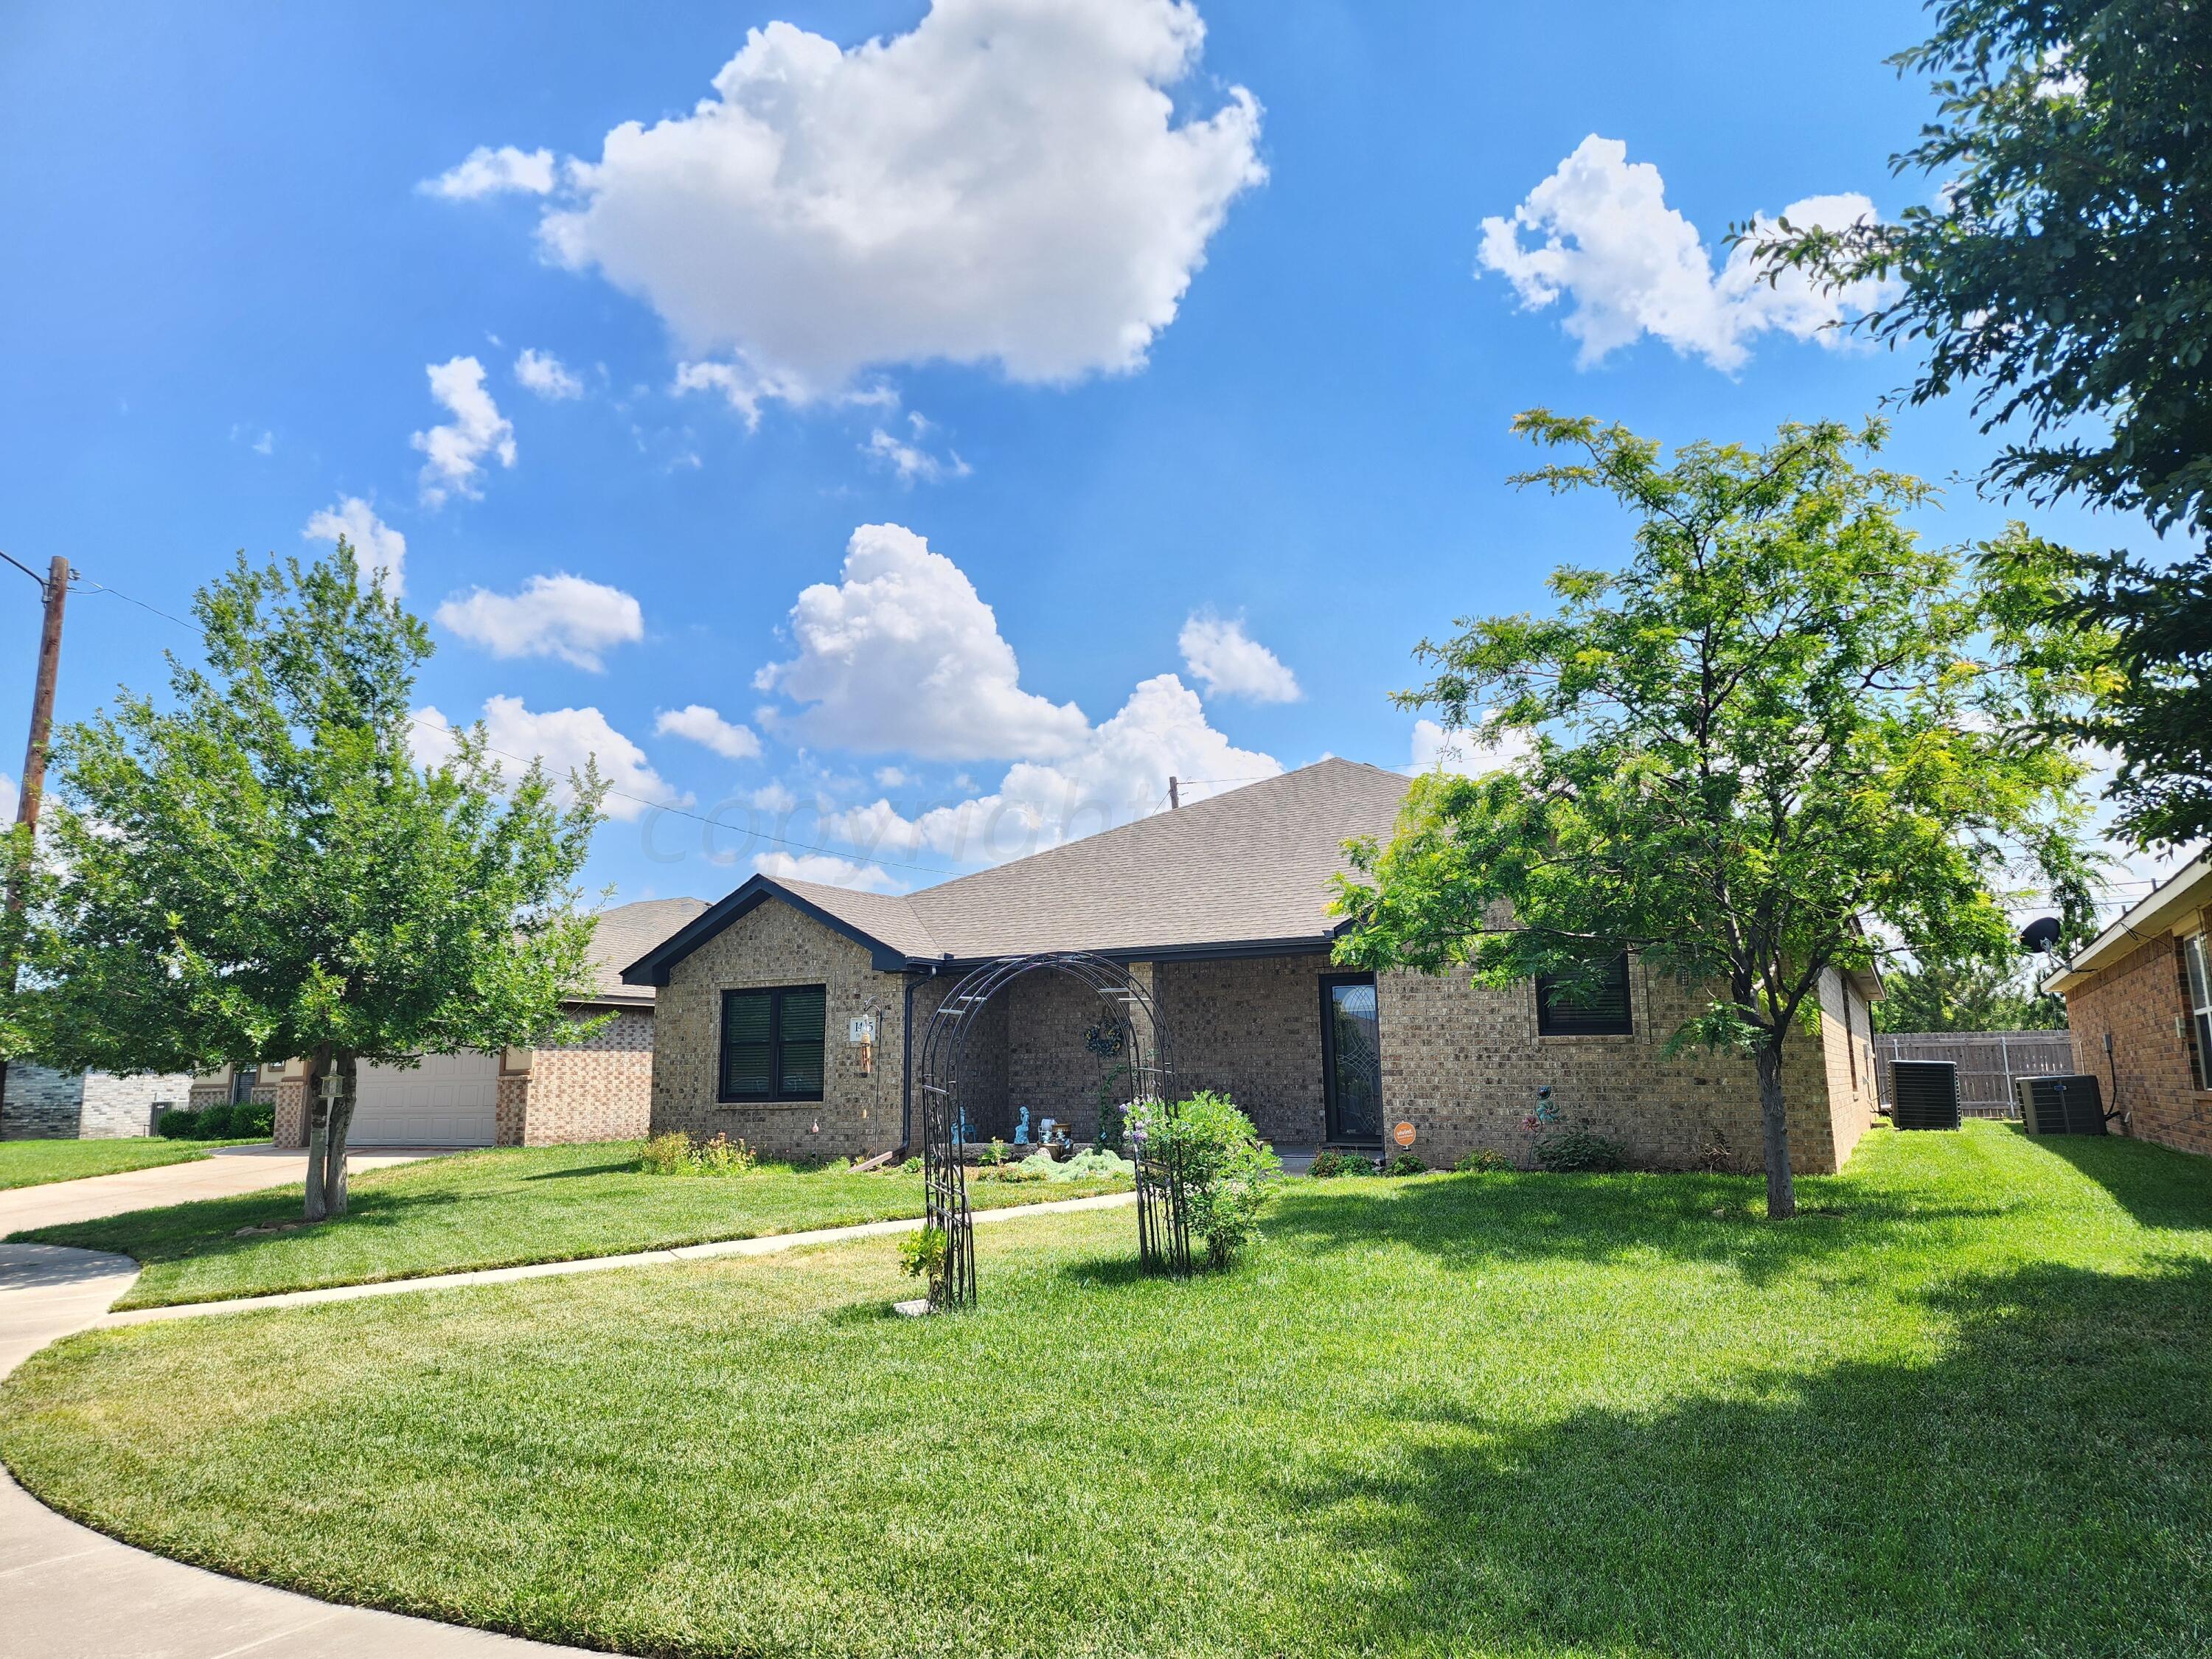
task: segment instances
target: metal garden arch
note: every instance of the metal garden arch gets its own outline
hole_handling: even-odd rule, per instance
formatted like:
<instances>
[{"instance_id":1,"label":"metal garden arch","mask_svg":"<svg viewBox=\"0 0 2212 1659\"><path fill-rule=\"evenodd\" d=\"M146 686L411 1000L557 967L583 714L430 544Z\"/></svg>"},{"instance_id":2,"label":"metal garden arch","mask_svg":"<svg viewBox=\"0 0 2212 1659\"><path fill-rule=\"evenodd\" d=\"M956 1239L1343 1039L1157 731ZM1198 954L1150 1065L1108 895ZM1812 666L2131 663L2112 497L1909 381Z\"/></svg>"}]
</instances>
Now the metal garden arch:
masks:
<instances>
[{"instance_id":1,"label":"metal garden arch","mask_svg":"<svg viewBox=\"0 0 2212 1659\"><path fill-rule=\"evenodd\" d=\"M969 1040L991 999L1015 981L1032 973L1052 972L1071 976L1094 990L1126 1041L1129 1104L1150 1097L1171 1111L1174 1099L1169 1032L1153 997L1118 963L1091 953L1060 952L1003 957L975 968L957 982L932 1015L923 1040L921 1068L927 1206L925 1225L944 1233L946 1248L943 1266L930 1279L931 1308L971 1306L976 1299L972 1218L964 1176L961 1076ZM1187 1275L1190 1270L1189 1233L1182 1186L1173 1157L1152 1145L1139 1144L1130 1149L1135 1160L1140 1264L1145 1270Z\"/></svg>"}]
</instances>

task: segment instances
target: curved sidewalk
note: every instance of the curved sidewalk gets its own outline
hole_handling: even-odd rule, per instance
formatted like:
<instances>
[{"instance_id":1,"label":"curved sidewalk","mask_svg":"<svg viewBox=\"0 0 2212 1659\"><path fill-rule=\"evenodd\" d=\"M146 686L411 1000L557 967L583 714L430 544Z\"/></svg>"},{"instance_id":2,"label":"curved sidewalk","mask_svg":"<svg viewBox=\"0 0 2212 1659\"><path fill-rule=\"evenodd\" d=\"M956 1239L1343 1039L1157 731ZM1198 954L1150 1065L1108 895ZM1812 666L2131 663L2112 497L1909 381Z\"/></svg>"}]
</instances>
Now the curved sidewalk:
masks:
<instances>
[{"instance_id":1,"label":"curved sidewalk","mask_svg":"<svg viewBox=\"0 0 2212 1659\"><path fill-rule=\"evenodd\" d=\"M0 1472L0 1659L239 1659L305 1652L340 1659L365 1656L421 1656L422 1659L510 1659L583 1652L379 1611L336 1605L198 1569L116 1541L48 1510ZM916 1230L916 1218L557 1263L487 1270L110 1315L106 1311L137 1277L137 1264L122 1256L43 1245L0 1243L0 1377L47 1344L86 1328L334 1301L722 1256L757 1255ZM1134 1204L1133 1193L977 1211L976 1223Z\"/></svg>"}]
</instances>

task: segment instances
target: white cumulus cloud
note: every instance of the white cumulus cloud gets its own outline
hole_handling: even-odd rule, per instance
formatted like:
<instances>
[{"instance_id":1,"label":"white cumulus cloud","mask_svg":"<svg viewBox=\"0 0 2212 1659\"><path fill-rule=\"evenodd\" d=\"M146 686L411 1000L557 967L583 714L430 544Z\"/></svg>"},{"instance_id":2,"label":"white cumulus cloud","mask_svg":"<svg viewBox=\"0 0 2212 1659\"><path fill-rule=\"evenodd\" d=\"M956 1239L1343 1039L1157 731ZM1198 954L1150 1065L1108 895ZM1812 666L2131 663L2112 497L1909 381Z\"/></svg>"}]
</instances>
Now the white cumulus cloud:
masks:
<instances>
[{"instance_id":1,"label":"white cumulus cloud","mask_svg":"<svg viewBox=\"0 0 2212 1659\"><path fill-rule=\"evenodd\" d=\"M435 621L465 640L502 659L537 656L551 657L592 672L603 670L603 653L612 646L641 641L644 631L640 602L621 589L563 573L531 576L518 594L502 595L481 587L447 599L435 611Z\"/></svg>"},{"instance_id":2,"label":"white cumulus cloud","mask_svg":"<svg viewBox=\"0 0 2212 1659\"><path fill-rule=\"evenodd\" d=\"M1139 683L1121 711L1088 732L1079 750L1053 763L1022 762L1010 768L994 792L904 816L887 799L824 817L827 832L866 854L905 855L927 849L960 862L995 864L1143 817L1165 804L1170 777L1179 779L1185 803L1281 773L1273 757L1238 748L1208 723L1200 697L1171 673Z\"/></svg>"},{"instance_id":3,"label":"white cumulus cloud","mask_svg":"<svg viewBox=\"0 0 2212 1659\"><path fill-rule=\"evenodd\" d=\"M386 594L397 598L404 592L404 569L406 545L404 534L385 524L364 499L348 495L312 516L302 531L304 538L336 543L342 536L354 550L362 577L371 580L380 574Z\"/></svg>"},{"instance_id":4,"label":"white cumulus cloud","mask_svg":"<svg viewBox=\"0 0 2212 1659\"><path fill-rule=\"evenodd\" d=\"M1455 775L1474 777L1504 769L1532 751L1532 744L1524 734L1512 732L1494 744L1484 744L1476 732L1463 729L1447 730L1437 722L1424 718L1416 720L1411 740L1411 769L1419 772L1439 771Z\"/></svg>"},{"instance_id":5,"label":"white cumulus cloud","mask_svg":"<svg viewBox=\"0 0 2212 1659\"><path fill-rule=\"evenodd\" d=\"M520 698L496 695L487 701L482 713L488 744L510 781L519 775L532 757L541 758L561 799L573 799L568 781L592 759L611 792L603 800L601 811L610 820L635 821L653 805L689 806L694 797L677 791L661 779L636 744L615 729L596 707L532 712ZM411 737L417 763L429 767L441 763L453 753L452 722L434 705L415 711Z\"/></svg>"},{"instance_id":6,"label":"white cumulus cloud","mask_svg":"<svg viewBox=\"0 0 2212 1659\"><path fill-rule=\"evenodd\" d=\"M1192 613L1181 631L1179 643L1187 670L1200 682L1207 696L1225 696L1263 702L1289 702L1299 700L1303 694L1291 671L1270 650L1249 636L1241 620L1224 620L1206 612Z\"/></svg>"},{"instance_id":7,"label":"white cumulus cloud","mask_svg":"<svg viewBox=\"0 0 2212 1659\"><path fill-rule=\"evenodd\" d=\"M453 168L417 185L422 192L450 199L472 200L506 191L543 195L553 191L556 180L556 162L551 152L543 148L528 153L511 145L495 149L481 145Z\"/></svg>"},{"instance_id":8,"label":"white cumulus cloud","mask_svg":"<svg viewBox=\"0 0 2212 1659\"><path fill-rule=\"evenodd\" d=\"M487 454L495 456L503 467L515 465L517 452L512 422L501 415L484 384L485 371L475 356L457 356L444 363L426 366L432 397L450 412L453 421L413 434L411 445L428 458L420 477L423 501L434 507L456 493L473 498L482 495L478 481Z\"/></svg>"},{"instance_id":9,"label":"white cumulus cloud","mask_svg":"<svg viewBox=\"0 0 2212 1659\"><path fill-rule=\"evenodd\" d=\"M1259 105L1243 88L1229 87L1210 112L1177 112L1203 47L1204 26L1189 0L937 0L909 32L846 47L786 21L752 30L690 113L613 127L598 159L556 168L519 150L478 151L430 187L449 196L544 187L555 191L538 227L544 249L570 269L593 270L657 310L692 362L678 385L720 388L749 414L765 395L801 401L835 393L866 366L941 361L997 365L1017 381L1048 383L1135 368L1170 321L1233 198L1261 180Z\"/></svg>"},{"instance_id":10,"label":"white cumulus cloud","mask_svg":"<svg viewBox=\"0 0 2212 1659\"><path fill-rule=\"evenodd\" d=\"M908 414L909 435L903 439L882 426L875 428L860 450L875 463L893 471L901 483L910 486L916 482L934 483L948 478L967 477L972 470L967 462L949 447L942 457L925 447L933 425L917 411Z\"/></svg>"},{"instance_id":11,"label":"white cumulus cloud","mask_svg":"<svg viewBox=\"0 0 2212 1659\"><path fill-rule=\"evenodd\" d=\"M798 656L761 670L755 684L808 706L796 716L765 712L807 741L860 752L905 753L929 759L1048 758L1074 751L1085 742L1089 726L1080 709L1021 690L1015 653L998 631L995 615L953 561L930 550L922 537L896 524L863 526L853 532L839 584L817 584L801 592L790 617Z\"/></svg>"},{"instance_id":12,"label":"white cumulus cloud","mask_svg":"<svg viewBox=\"0 0 2212 1659\"><path fill-rule=\"evenodd\" d=\"M866 891L892 893L904 891L903 885L875 863L865 864L830 854L795 854L780 850L759 854L752 860L755 871L775 878L809 882Z\"/></svg>"},{"instance_id":13,"label":"white cumulus cloud","mask_svg":"<svg viewBox=\"0 0 2212 1659\"><path fill-rule=\"evenodd\" d=\"M695 703L680 709L659 711L655 726L656 734L678 736L699 744L726 758L736 760L757 757L762 751L759 738L748 726L729 721L713 708Z\"/></svg>"},{"instance_id":14,"label":"white cumulus cloud","mask_svg":"<svg viewBox=\"0 0 2212 1659\"><path fill-rule=\"evenodd\" d=\"M581 397L585 389L582 381L553 355L531 348L520 352L513 369L517 382L539 397L550 400L571 399Z\"/></svg>"},{"instance_id":15,"label":"white cumulus cloud","mask_svg":"<svg viewBox=\"0 0 2212 1659\"><path fill-rule=\"evenodd\" d=\"M1771 285L1755 268L1747 245L1733 248L1717 276L1697 228L1665 202L1664 182L1656 165L1627 162L1626 143L1590 135L1509 216L1485 218L1479 265L1507 277L1524 307L1540 310L1566 298L1571 304L1562 325L1579 343L1579 365L1591 367L1647 333L1722 370L1734 372L1748 360L1750 341L1770 330L1833 346L1844 338L1833 325L1882 302L1891 289L1870 281L1826 294L1794 271ZM1790 204L1783 213L1793 224L1839 228L1874 216L1873 203L1862 194L1809 197Z\"/></svg>"}]
</instances>

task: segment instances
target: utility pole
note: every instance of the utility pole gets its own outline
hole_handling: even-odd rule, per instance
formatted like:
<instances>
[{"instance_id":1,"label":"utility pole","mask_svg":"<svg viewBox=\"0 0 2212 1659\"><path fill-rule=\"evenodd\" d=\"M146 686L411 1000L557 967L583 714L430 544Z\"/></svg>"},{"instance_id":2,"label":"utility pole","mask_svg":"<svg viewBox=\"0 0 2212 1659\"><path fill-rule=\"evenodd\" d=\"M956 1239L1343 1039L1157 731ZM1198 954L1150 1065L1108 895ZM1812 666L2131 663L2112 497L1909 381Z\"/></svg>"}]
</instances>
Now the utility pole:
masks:
<instances>
[{"instance_id":1,"label":"utility pole","mask_svg":"<svg viewBox=\"0 0 2212 1659\"><path fill-rule=\"evenodd\" d=\"M45 610L31 715L29 738L23 764L16 817L17 823L35 829L42 793L61 647L64 604L71 570L66 558L58 555L52 560L49 574L43 583ZM10 893L10 905L21 903L21 893Z\"/></svg>"},{"instance_id":2,"label":"utility pole","mask_svg":"<svg viewBox=\"0 0 2212 1659\"><path fill-rule=\"evenodd\" d=\"M43 583L44 614L29 730L15 822L34 834L42 794L59 660L64 606L71 569L65 557L55 556ZM21 911L27 897L11 869L5 903L10 921ZM4 988L11 996L15 988L19 965L12 949L5 951ZM0 1115L4 1113L8 1065L0 1056Z\"/></svg>"},{"instance_id":3,"label":"utility pole","mask_svg":"<svg viewBox=\"0 0 2212 1659\"><path fill-rule=\"evenodd\" d=\"M1179 781L1176 776L1171 775L1168 781L1168 790L1170 810L1178 809L1180 805L1179 792Z\"/></svg>"}]
</instances>

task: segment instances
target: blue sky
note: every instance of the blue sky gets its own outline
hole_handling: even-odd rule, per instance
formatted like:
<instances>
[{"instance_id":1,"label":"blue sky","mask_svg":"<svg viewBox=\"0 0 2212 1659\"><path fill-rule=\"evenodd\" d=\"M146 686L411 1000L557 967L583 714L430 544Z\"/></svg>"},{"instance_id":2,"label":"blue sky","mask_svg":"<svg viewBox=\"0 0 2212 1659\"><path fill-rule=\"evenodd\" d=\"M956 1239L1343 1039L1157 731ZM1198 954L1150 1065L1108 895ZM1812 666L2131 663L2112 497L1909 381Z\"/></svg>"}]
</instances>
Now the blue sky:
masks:
<instances>
[{"instance_id":1,"label":"blue sky","mask_svg":"<svg viewBox=\"0 0 2212 1659\"><path fill-rule=\"evenodd\" d=\"M654 7L649 29L598 5L396 7L333 3L111 8L25 3L0 14L0 187L15 256L0 264L0 548L35 566L61 552L91 580L176 613L234 551L312 553L311 524L404 538L404 592L440 641L421 685L426 745L441 721L490 718L495 740L567 763L592 750L632 797L599 832L590 878L627 897L724 892L756 867L899 889L1158 805L1170 771L1210 787L1333 753L1399 767L1416 760L1415 722L1386 699L1413 677L1408 648L1459 615L1535 606L1554 563L1616 562L1627 526L1604 504L1514 493L1510 416L1535 404L1614 419L1662 439L1762 439L1779 420L1863 416L1910 373L1895 356L1821 343L1817 310L1731 288L1721 239L1733 220L1854 192L1892 212L1926 188L1887 173L1928 101L1881 61L1924 32L1913 4L1386 7L1291 0L1027 0ZM191 636L111 593L72 599L59 706L65 719L161 678L159 652ZM1898 414L1888 463L1954 485L1928 530L1948 540L1987 533L2008 516L1964 483L1992 450L1957 402ZM0 733L23 730L38 617L31 583L0 570ZM2063 511L2027 514L2049 533L2095 545L2155 546L2139 523Z\"/></svg>"}]
</instances>

